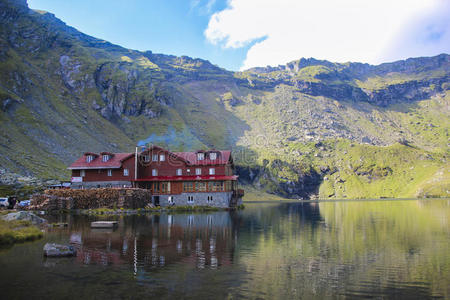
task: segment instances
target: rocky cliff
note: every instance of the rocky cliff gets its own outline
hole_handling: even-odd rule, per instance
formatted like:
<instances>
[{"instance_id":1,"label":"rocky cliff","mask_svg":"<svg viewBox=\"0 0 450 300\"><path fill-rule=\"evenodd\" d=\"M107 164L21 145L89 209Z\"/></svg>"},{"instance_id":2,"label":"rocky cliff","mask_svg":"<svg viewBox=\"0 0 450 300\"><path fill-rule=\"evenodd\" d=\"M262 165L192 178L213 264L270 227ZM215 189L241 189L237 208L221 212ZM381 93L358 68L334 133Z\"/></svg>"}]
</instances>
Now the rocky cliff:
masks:
<instances>
[{"instance_id":1,"label":"rocky cliff","mask_svg":"<svg viewBox=\"0 0 450 300\"><path fill-rule=\"evenodd\" d=\"M84 34L65 24L50 13L30 10L24 0L0 0L0 122L2 129L0 137L0 178L4 183L33 181L69 177L65 167L84 151L132 151L137 143L153 142L178 150L189 150L206 147L233 148L243 182L267 191L289 197L307 197L313 194L329 197L349 196L406 195L424 193L431 187L427 180L448 169L449 90L450 56L446 54L427 58L416 58L375 66L358 63L341 64L311 59L302 59L277 67L256 68L241 72L230 72L203 60L130 50ZM397 146L401 142L400 148L404 166L391 167L392 173L377 172L387 166L377 160ZM413 179L406 185L411 190L409 194L397 185L388 191L382 189L382 183L411 175ZM358 153L362 149L373 156L345 166L354 157L343 153ZM444 175L439 181L439 193L447 190L448 178ZM420 176L412 175L413 171L420 167ZM367 187L374 188L369 194L362 193ZM426 168L421 162L431 163Z\"/></svg>"}]
</instances>

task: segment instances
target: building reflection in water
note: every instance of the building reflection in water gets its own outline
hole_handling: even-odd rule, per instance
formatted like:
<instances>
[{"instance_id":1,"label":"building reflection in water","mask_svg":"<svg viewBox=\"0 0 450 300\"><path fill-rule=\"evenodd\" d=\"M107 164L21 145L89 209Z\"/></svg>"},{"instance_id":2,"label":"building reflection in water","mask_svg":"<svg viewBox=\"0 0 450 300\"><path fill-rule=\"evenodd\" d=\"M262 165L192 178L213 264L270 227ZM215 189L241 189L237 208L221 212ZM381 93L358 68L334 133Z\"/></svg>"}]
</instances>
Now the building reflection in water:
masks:
<instances>
[{"instance_id":1,"label":"building reflection in water","mask_svg":"<svg viewBox=\"0 0 450 300\"><path fill-rule=\"evenodd\" d=\"M223 266L232 264L235 250L240 242L240 235L259 235L258 231L253 228L271 226L267 221L271 220L261 215L269 210L257 210L238 212L224 211L220 212L191 214L169 214L137 216L115 217L119 222L119 227L115 230L107 229L102 230L90 228L90 222L95 219L80 216L72 220L69 227L70 233L70 241L78 250L77 259L79 263L86 264L108 265L127 264L131 266L134 274L150 271L156 268L161 268L175 264L183 264L198 269L217 269ZM284 215L289 218L300 218L300 227L305 221L313 227L321 221L319 206L312 203L292 203L277 206L276 214Z\"/></svg>"},{"instance_id":2,"label":"building reflection in water","mask_svg":"<svg viewBox=\"0 0 450 300\"><path fill-rule=\"evenodd\" d=\"M92 219L80 217L70 228L70 242L78 249L77 259L79 263L104 265L127 264L133 267L134 274L177 263L187 264L198 269L210 268L216 269L223 265L231 264L235 245L236 236L238 232L235 225L239 223L239 213L223 211L206 214L169 214L120 217L119 226L116 230L105 230L91 229L89 225Z\"/></svg>"}]
</instances>

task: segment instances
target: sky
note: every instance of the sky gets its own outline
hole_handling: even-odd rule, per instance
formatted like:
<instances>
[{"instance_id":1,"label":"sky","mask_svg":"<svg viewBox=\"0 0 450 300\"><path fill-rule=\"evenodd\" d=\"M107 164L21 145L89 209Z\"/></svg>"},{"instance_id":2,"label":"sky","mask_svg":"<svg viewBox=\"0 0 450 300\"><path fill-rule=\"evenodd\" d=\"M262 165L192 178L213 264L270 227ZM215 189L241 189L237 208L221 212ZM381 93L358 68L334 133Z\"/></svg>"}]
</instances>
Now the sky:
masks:
<instances>
[{"instance_id":1,"label":"sky","mask_svg":"<svg viewBox=\"0 0 450 300\"><path fill-rule=\"evenodd\" d=\"M67 24L89 35L132 49L180 56L184 55L206 59L219 66L233 71L268 65L275 66L305 57L311 57L337 62L362 62L374 64L421 56L429 56L450 52L450 0L444 0L169 0L76 0L28 0L30 8L50 11Z\"/></svg>"}]
</instances>

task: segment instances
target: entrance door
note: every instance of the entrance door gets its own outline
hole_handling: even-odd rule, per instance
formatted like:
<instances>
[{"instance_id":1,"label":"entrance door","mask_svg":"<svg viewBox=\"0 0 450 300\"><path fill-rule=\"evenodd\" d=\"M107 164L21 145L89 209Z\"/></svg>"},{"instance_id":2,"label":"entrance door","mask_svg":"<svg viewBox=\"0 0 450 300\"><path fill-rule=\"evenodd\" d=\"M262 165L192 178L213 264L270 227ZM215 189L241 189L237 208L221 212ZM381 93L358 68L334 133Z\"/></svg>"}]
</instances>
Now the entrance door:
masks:
<instances>
[{"instance_id":1,"label":"entrance door","mask_svg":"<svg viewBox=\"0 0 450 300\"><path fill-rule=\"evenodd\" d=\"M160 200L159 198L161 197L157 196L153 196L153 203L155 206L159 206L160 204Z\"/></svg>"}]
</instances>

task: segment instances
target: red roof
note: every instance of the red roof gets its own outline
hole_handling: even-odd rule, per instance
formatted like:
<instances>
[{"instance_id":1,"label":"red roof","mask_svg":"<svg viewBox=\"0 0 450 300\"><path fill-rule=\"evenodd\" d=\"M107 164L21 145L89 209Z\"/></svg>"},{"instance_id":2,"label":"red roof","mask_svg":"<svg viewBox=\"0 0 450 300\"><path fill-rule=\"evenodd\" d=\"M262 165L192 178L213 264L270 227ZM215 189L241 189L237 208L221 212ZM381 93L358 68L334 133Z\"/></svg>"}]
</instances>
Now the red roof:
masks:
<instances>
[{"instance_id":1,"label":"red roof","mask_svg":"<svg viewBox=\"0 0 450 300\"><path fill-rule=\"evenodd\" d=\"M211 180L237 180L238 176L234 175L230 176L219 175L221 176L209 175L206 175L202 176L153 176L144 178L140 178L132 181L192 181Z\"/></svg>"},{"instance_id":2,"label":"red roof","mask_svg":"<svg viewBox=\"0 0 450 300\"><path fill-rule=\"evenodd\" d=\"M121 168L123 161L135 155L133 153L116 153L112 155L108 161L104 162L102 160L102 156L94 153L86 153L74 162L68 169L114 169ZM93 155L94 158L89 164L86 160L87 155Z\"/></svg>"},{"instance_id":3,"label":"red roof","mask_svg":"<svg viewBox=\"0 0 450 300\"><path fill-rule=\"evenodd\" d=\"M231 151L227 150L212 150L210 151L187 152L174 152L175 155L182 158L187 161L188 161L190 165L223 165L228 164L231 156ZM198 152L205 153L205 158L202 160L198 160L197 154ZM209 159L209 154L211 153L217 153L217 159L213 160Z\"/></svg>"}]
</instances>

